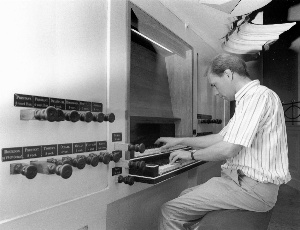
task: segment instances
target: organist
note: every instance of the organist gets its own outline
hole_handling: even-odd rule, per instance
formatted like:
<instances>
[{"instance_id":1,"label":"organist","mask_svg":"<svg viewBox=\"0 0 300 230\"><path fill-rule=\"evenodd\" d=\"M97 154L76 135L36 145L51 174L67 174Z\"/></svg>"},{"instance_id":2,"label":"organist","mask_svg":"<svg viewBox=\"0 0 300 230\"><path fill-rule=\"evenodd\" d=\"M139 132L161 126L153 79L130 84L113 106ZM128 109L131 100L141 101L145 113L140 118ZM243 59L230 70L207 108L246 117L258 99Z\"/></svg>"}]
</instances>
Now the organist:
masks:
<instances>
[{"instance_id":1,"label":"organist","mask_svg":"<svg viewBox=\"0 0 300 230\"><path fill-rule=\"evenodd\" d=\"M164 204L161 209L159 228L167 230L185 229L184 224L198 220L210 211L224 209L239 209L257 212L265 212L273 208L276 202L280 184L287 183L291 178L288 168L288 160L287 139L284 115L279 97L271 90L264 86L257 80L251 81L245 62L237 56L226 54L221 54L214 58L206 72L208 79L216 94L229 101L236 101L235 113L227 125L217 134L199 137L176 138L164 137L159 138L155 143L166 143L162 148L167 148L177 145L184 145L193 147L199 150L193 152L180 150L172 152L169 159L171 164L180 159L192 159L208 161L218 161L227 160L222 166L222 172L221 177L216 177L203 184L184 190L179 197Z\"/></svg>"}]
</instances>

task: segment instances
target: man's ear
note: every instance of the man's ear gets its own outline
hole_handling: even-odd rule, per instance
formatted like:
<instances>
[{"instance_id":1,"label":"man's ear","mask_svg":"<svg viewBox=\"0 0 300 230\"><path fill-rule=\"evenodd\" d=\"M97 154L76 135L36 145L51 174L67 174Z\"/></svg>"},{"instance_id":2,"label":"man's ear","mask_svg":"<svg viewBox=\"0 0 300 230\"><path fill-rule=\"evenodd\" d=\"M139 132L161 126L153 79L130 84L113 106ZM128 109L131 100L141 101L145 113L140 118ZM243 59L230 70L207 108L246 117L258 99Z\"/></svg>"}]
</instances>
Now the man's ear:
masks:
<instances>
[{"instance_id":1,"label":"man's ear","mask_svg":"<svg viewBox=\"0 0 300 230\"><path fill-rule=\"evenodd\" d=\"M233 80L233 72L229 69L227 69L223 72L226 74L229 79L229 80Z\"/></svg>"}]
</instances>

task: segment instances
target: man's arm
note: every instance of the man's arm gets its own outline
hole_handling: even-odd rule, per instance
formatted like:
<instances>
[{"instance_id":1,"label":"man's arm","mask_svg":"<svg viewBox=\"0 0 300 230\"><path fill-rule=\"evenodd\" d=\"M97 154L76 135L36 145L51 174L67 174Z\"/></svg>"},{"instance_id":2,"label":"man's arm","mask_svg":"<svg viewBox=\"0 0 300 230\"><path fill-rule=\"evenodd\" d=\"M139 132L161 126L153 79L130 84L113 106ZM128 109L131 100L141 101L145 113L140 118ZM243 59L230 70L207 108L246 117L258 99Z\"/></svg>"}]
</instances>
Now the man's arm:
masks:
<instances>
[{"instance_id":1,"label":"man's arm","mask_svg":"<svg viewBox=\"0 0 300 230\"><path fill-rule=\"evenodd\" d=\"M195 160L214 161L219 161L227 159L237 155L242 148L243 146L223 141L222 141L204 149L201 149L194 152L194 156ZM191 159L191 152L187 151L178 150L171 153L169 159L171 164L178 160L178 159L189 160Z\"/></svg>"},{"instance_id":2,"label":"man's arm","mask_svg":"<svg viewBox=\"0 0 300 230\"><path fill-rule=\"evenodd\" d=\"M213 134L204 136L196 137L188 137L180 138L166 137L162 137L156 140L155 144L164 143L166 144L162 147L162 149L166 149L176 145L182 145L189 146L195 148L206 148L222 141L223 141L223 137L219 134Z\"/></svg>"}]
</instances>

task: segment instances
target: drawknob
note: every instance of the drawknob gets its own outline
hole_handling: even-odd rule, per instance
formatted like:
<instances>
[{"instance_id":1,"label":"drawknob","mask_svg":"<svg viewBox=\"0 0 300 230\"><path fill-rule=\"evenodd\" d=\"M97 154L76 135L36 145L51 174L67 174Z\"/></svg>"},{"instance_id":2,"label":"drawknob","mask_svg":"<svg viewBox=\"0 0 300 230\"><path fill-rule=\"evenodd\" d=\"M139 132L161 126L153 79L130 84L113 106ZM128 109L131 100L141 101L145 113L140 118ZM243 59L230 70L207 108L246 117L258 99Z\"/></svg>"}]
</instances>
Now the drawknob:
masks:
<instances>
[{"instance_id":1,"label":"drawknob","mask_svg":"<svg viewBox=\"0 0 300 230\"><path fill-rule=\"evenodd\" d=\"M90 155L86 157L86 163L94 167L96 167L98 165L99 159L97 155L93 153L90 153L92 154L88 154Z\"/></svg>"},{"instance_id":2,"label":"drawknob","mask_svg":"<svg viewBox=\"0 0 300 230\"><path fill-rule=\"evenodd\" d=\"M72 175L72 166L67 164L63 165L58 165L55 170L56 174L61 176L62 178L67 179Z\"/></svg>"},{"instance_id":3,"label":"drawknob","mask_svg":"<svg viewBox=\"0 0 300 230\"><path fill-rule=\"evenodd\" d=\"M80 120L80 115L77 111L73 110L71 111L65 112L65 117L67 121L76 122Z\"/></svg>"},{"instance_id":4,"label":"drawknob","mask_svg":"<svg viewBox=\"0 0 300 230\"><path fill-rule=\"evenodd\" d=\"M56 121L57 119L57 112L56 108L55 108L51 106L50 106L45 109L40 110L36 110L34 111L34 115L35 119L40 120L48 120L50 122Z\"/></svg>"},{"instance_id":5,"label":"drawknob","mask_svg":"<svg viewBox=\"0 0 300 230\"><path fill-rule=\"evenodd\" d=\"M37 174L37 170L36 166L24 164L15 164L13 167L13 174L21 174L25 176L25 177L29 179L33 179Z\"/></svg>"},{"instance_id":6,"label":"drawknob","mask_svg":"<svg viewBox=\"0 0 300 230\"><path fill-rule=\"evenodd\" d=\"M98 114L93 114L93 121L95 121L101 123L103 122L105 117L103 113L96 113Z\"/></svg>"},{"instance_id":7,"label":"drawknob","mask_svg":"<svg viewBox=\"0 0 300 230\"><path fill-rule=\"evenodd\" d=\"M118 162L119 161L121 157L121 153L119 152L114 152L110 154L110 160L116 162Z\"/></svg>"},{"instance_id":8,"label":"drawknob","mask_svg":"<svg viewBox=\"0 0 300 230\"><path fill-rule=\"evenodd\" d=\"M106 114L104 117L104 121L109 121L110 123L114 122L115 118L115 115L112 113L108 113L110 114Z\"/></svg>"},{"instance_id":9,"label":"drawknob","mask_svg":"<svg viewBox=\"0 0 300 230\"><path fill-rule=\"evenodd\" d=\"M55 120L59 122L60 121L64 121L65 119L65 115L63 111L64 110L59 109L55 109L57 110L57 120Z\"/></svg>"},{"instance_id":10,"label":"drawknob","mask_svg":"<svg viewBox=\"0 0 300 230\"><path fill-rule=\"evenodd\" d=\"M81 157L76 157L78 158L74 158L72 161L72 166L77 167L79 169L83 169L85 167L86 163L86 162L85 158Z\"/></svg>"},{"instance_id":11,"label":"drawknob","mask_svg":"<svg viewBox=\"0 0 300 230\"><path fill-rule=\"evenodd\" d=\"M94 117L92 113L89 111L88 112L84 112L80 113L80 119L81 121L90 122L92 121Z\"/></svg>"},{"instance_id":12,"label":"drawknob","mask_svg":"<svg viewBox=\"0 0 300 230\"><path fill-rule=\"evenodd\" d=\"M132 185L134 184L134 178L130 176L122 177L124 176L120 175L118 177L118 183L122 183L122 182L131 186Z\"/></svg>"},{"instance_id":13,"label":"drawknob","mask_svg":"<svg viewBox=\"0 0 300 230\"><path fill-rule=\"evenodd\" d=\"M109 164L109 163L111 159L111 155L107 152L101 152L99 156L99 161L104 163L105 164Z\"/></svg>"}]
</instances>

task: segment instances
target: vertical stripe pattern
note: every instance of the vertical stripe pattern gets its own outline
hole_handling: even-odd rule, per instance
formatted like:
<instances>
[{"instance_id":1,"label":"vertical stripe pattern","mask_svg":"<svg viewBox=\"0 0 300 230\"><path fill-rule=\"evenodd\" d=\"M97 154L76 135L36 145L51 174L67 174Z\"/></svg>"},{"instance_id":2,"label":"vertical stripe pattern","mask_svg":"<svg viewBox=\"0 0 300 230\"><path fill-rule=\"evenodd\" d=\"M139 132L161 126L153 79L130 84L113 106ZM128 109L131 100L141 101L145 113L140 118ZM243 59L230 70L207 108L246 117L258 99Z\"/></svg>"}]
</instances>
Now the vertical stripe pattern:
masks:
<instances>
[{"instance_id":1,"label":"vertical stripe pattern","mask_svg":"<svg viewBox=\"0 0 300 230\"><path fill-rule=\"evenodd\" d=\"M242 150L235 156L227 160L221 168L234 169L239 169L243 171L246 176L264 183L270 182L279 185L287 182L292 179L288 169L288 151L286 129L283 109L279 98L276 93L264 86L261 86L259 80L253 80L237 92L235 96L236 102L236 106L235 113L228 123L220 132L224 141L243 146Z\"/></svg>"}]
</instances>

